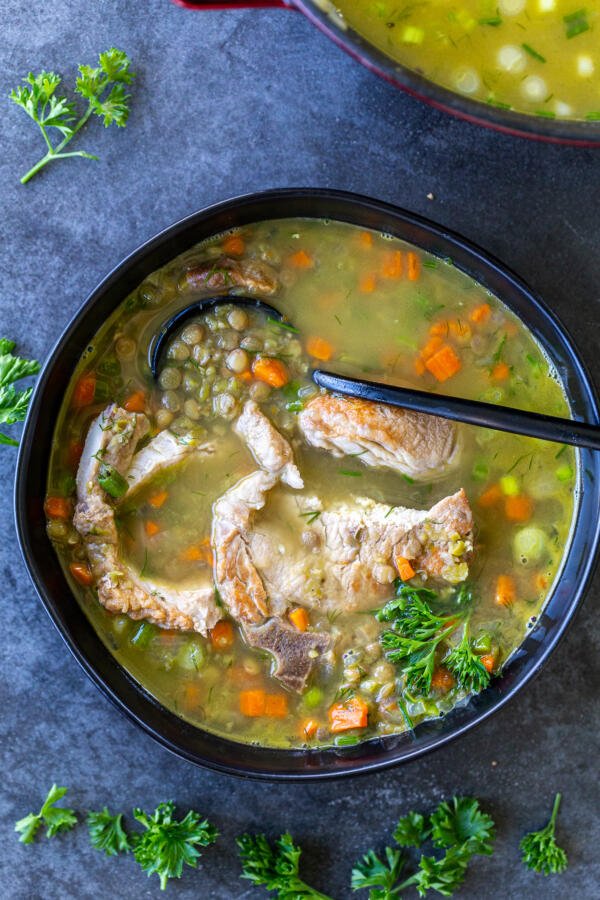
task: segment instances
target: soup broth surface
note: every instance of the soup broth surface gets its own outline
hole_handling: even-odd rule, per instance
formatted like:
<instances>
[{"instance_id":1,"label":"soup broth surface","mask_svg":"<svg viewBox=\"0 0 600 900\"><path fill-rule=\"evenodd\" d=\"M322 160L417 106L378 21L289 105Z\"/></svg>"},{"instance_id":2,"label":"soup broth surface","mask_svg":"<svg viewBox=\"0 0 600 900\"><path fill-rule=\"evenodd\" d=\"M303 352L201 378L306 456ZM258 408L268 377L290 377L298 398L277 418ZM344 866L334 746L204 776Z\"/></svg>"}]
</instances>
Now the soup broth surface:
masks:
<instances>
[{"instance_id":1,"label":"soup broth surface","mask_svg":"<svg viewBox=\"0 0 600 900\"><path fill-rule=\"evenodd\" d=\"M391 57L446 88L496 106L545 117L600 121L600 60L598 31L600 2L594 0L582 6L567 0L464 0L426 0L414 3L403 3L396 0L337 0L336 4L347 22Z\"/></svg>"},{"instance_id":2,"label":"soup broth surface","mask_svg":"<svg viewBox=\"0 0 600 900\"><path fill-rule=\"evenodd\" d=\"M341 596L336 610L307 606L309 631L329 634L332 644L323 664L317 664L303 693L288 692L271 673L271 657L248 646L234 620L208 636L165 629L104 610L86 571L86 549L72 523L76 471L88 426L111 401L147 414L154 435L167 428L182 440L212 441L218 450L210 457L192 455L125 497L116 512L122 558L140 576L184 588L212 572L211 525L214 502L258 466L232 427L247 400L252 399L290 443L305 484L302 496L319 498L319 506L290 513L290 488L276 486L255 518L284 561L316 529L322 509L369 498L390 508L426 509L463 487L474 513L475 541L466 584L473 600L468 619L469 645L493 678L533 626L557 575L568 540L577 483L577 458L571 448L490 430L460 426L462 448L457 464L442 477L418 481L389 469L364 466L359 455L338 457L309 445L298 430L297 417L318 391L309 377L312 364L354 376L435 390L554 415L569 415L561 381L529 331L498 299L452 265L394 238L338 222L286 219L259 223L206 241L149 276L114 312L81 358L57 423L48 479L48 530L71 586L110 652L152 695L189 722L235 740L282 748L336 744L342 746L415 727L420 721L443 715L471 693L443 664L461 629L438 647L431 689L419 692L408 683L405 669L388 658L380 638L391 627L371 610L348 613ZM286 315L283 323L232 303L187 322L171 340L157 384L148 370L148 346L164 321L190 301L184 274L200 261L220 261L225 255L270 266L281 284L269 302ZM332 707L358 701L368 710L367 723L337 731L332 725ZM263 355L282 363L288 380L279 388L252 376L253 361ZM406 584L438 592L433 605L459 603L459 585L435 584L417 574ZM448 346L455 364L443 372L430 361ZM389 584L389 599L402 590L402 580ZM258 711L247 708L249 695L261 698Z\"/></svg>"}]
</instances>

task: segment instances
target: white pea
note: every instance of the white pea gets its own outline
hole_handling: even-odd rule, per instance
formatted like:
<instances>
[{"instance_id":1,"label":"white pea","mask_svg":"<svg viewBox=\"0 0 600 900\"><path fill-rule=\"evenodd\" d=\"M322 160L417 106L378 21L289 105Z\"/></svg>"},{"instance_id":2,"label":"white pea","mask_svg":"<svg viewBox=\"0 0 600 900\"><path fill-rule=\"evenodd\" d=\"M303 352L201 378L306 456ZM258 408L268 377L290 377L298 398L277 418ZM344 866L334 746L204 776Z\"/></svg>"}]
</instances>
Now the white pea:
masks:
<instances>
[{"instance_id":1,"label":"white pea","mask_svg":"<svg viewBox=\"0 0 600 900\"><path fill-rule=\"evenodd\" d=\"M226 365L233 373L240 374L248 369L248 356L245 350L237 348L231 351L226 358Z\"/></svg>"},{"instance_id":2,"label":"white pea","mask_svg":"<svg viewBox=\"0 0 600 900\"><path fill-rule=\"evenodd\" d=\"M466 94L473 94L480 88L480 79L476 70L470 67L465 66L456 70L454 74L454 83L457 89Z\"/></svg>"},{"instance_id":3,"label":"white pea","mask_svg":"<svg viewBox=\"0 0 600 900\"><path fill-rule=\"evenodd\" d=\"M531 75L524 79L521 85L521 90L525 97L532 101L542 101L548 96L548 89L545 80L539 76Z\"/></svg>"},{"instance_id":4,"label":"white pea","mask_svg":"<svg viewBox=\"0 0 600 900\"><path fill-rule=\"evenodd\" d=\"M130 360L135 356L136 350L136 341L126 337L121 337L116 341L115 348L115 352L118 358L123 361Z\"/></svg>"},{"instance_id":5,"label":"white pea","mask_svg":"<svg viewBox=\"0 0 600 900\"><path fill-rule=\"evenodd\" d=\"M204 335L204 330L202 326L198 324L190 324L184 328L181 334L181 340L189 345L196 345L201 341Z\"/></svg>"},{"instance_id":6,"label":"white pea","mask_svg":"<svg viewBox=\"0 0 600 900\"><path fill-rule=\"evenodd\" d=\"M242 331L248 326L248 316L245 311L237 307L229 311L227 318L228 323L235 331Z\"/></svg>"},{"instance_id":7,"label":"white pea","mask_svg":"<svg viewBox=\"0 0 600 900\"><path fill-rule=\"evenodd\" d=\"M526 0L499 0L498 8L504 15L511 16L516 16L525 10Z\"/></svg>"},{"instance_id":8,"label":"white pea","mask_svg":"<svg viewBox=\"0 0 600 900\"><path fill-rule=\"evenodd\" d=\"M518 74L526 68L527 60L524 52L519 46L506 44L500 48L497 55L497 61L500 68L511 73Z\"/></svg>"}]
</instances>

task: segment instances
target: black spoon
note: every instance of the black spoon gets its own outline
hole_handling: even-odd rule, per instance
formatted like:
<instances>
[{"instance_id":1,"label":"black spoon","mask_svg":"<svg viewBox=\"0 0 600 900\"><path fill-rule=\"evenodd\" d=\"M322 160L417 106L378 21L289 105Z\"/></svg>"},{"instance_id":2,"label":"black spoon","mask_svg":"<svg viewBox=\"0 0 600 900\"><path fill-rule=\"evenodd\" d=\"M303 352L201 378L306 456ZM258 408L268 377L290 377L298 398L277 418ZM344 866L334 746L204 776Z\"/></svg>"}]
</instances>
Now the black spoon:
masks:
<instances>
[{"instance_id":1,"label":"black spoon","mask_svg":"<svg viewBox=\"0 0 600 900\"><path fill-rule=\"evenodd\" d=\"M529 436L559 443L600 450L600 426L501 406L485 402L466 399L343 376L316 368L311 374L314 381L318 386L333 392L374 402L379 402L486 428ZM287 317L260 299L230 295L202 299L191 304L178 312L163 324L149 351L149 363L154 378L158 377L159 366L166 343L173 332L186 320L221 305L249 306L261 310L278 321L285 322Z\"/></svg>"}]
</instances>

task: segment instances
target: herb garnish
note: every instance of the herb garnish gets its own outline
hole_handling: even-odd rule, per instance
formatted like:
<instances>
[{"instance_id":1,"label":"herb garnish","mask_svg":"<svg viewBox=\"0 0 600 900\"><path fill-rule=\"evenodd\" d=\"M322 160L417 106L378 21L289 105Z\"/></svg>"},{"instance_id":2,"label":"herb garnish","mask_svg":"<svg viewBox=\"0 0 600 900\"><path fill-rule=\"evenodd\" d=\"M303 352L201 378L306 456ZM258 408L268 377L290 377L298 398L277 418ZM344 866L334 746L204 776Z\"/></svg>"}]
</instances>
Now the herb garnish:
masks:
<instances>
[{"instance_id":1,"label":"herb garnish","mask_svg":"<svg viewBox=\"0 0 600 900\"><path fill-rule=\"evenodd\" d=\"M562 17L565 25L566 37L570 39L589 30L590 26L587 17L587 11L584 7L580 9Z\"/></svg>"},{"instance_id":2,"label":"herb garnish","mask_svg":"<svg viewBox=\"0 0 600 900\"><path fill-rule=\"evenodd\" d=\"M71 830L77 822L77 818L73 809L55 806L56 802L62 798L67 792L67 788L53 784L38 814L30 813L15 824L15 830L21 834L19 841L26 844L32 843L37 832L43 823L46 827L46 837L51 838L61 831Z\"/></svg>"},{"instance_id":3,"label":"herb garnish","mask_svg":"<svg viewBox=\"0 0 600 900\"><path fill-rule=\"evenodd\" d=\"M546 58L539 53L533 48L529 45L524 42L521 46L531 57L542 63L546 63Z\"/></svg>"},{"instance_id":4,"label":"herb garnish","mask_svg":"<svg viewBox=\"0 0 600 900\"><path fill-rule=\"evenodd\" d=\"M304 882L299 875L299 862L301 854L301 848L293 843L293 837L286 831L271 846L264 834L245 834L237 839L243 871L241 877L248 880L256 886L264 886L267 890L276 892L279 900L332 900L328 896L316 890Z\"/></svg>"},{"instance_id":5,"label":"herb garnish","mask_svg":"<svg viewBox=\"0 0 600 900\"><path fill-rule=\"evenodd\" d=\"M83 128L92 114L99 116L107 127L112 124L122 127L126 125L129 113L129 96L124 85L131 83L136 74L131 71L129 57L122 51L112 48L99 55L97 69L83 64L79 66L79 76L76 81L75 92L88 101L88 107L78 120L74 103L65 97L56 97L56 91L61 82L61 77L55 73L43 71L36 75L30 72L24 80L25 84L13 89L9 96L14 103L22 108L39 127L48 149L46 153L21 179L21 183L25 184L48 163L57 159L75 157L97 160L98 157L85 151L63 152L65 148L76 134ZM57 145L53 145L48 134L48 128L55 128L61 133L62 139Z\"/></svg>"},{"instance_id":6,"label":"herb garnish","mask_svg":"<svg viewBox=\"0 0 600 900\"><path fill-rule=\"evenodd\" d=\"M130 848L129 839L122 826L122 814L111 815L106 806L100 811L89 811L87 817L87 823L90 841L93 847L109 856L115 856L122 852L128 852Z\"/></svg>"},{"instance_id":7,"label":"herb garnish","mask_svg":"<svg viewBox=\"0 0 600 900\"><path fill-rule=\"evenodd\" d=\"M545 875L559 873L565 870L568 864L567 856L564 850L557 845L555 839L555 829L557 816L561 800L561 793L556 793L551 817L547 825L539 831L526 834L520 842L523 863L529 868Z\"/></svg>"},{"instance_id":8,"label":"herb garnish","mask_svg":"<svg viewBox=\"0 0 600 900\"><path fill-rule=\"evenodd\" d=\"M27 360L12 354L16 343L5 338L0 338L0 424L10 425L23 420L25 417L33 389L15 390L14 383L24 378L37 374L40 368L39 362L32 360ZM18 446L18 441L0 432L0 445Z\"/></svg>"}]
</instances>

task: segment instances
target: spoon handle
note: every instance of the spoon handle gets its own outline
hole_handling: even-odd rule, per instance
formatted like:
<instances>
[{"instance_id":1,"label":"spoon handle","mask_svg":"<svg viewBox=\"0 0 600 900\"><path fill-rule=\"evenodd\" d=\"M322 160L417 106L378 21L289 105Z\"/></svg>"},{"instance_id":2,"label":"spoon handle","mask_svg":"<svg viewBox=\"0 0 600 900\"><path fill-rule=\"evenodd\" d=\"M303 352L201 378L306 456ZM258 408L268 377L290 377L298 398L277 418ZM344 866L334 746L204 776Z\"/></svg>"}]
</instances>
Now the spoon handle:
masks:
<instances>
[{"instance_id":1,"label":"spoon handle","mask_svg":"<svg viewBox=\"0 0 600 900\"><path fill-rule=\"evenodd\" d=\"M529 436L559 443L600 450L600 426L501 406L494 404L433 393L342 376L317 369L312 372L312 378L318 386L330 391L370 401L379 402L474 425Z\"/></svg>"}]
</instances>

